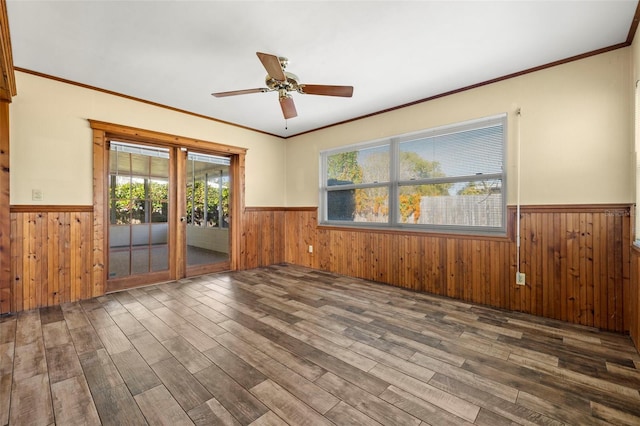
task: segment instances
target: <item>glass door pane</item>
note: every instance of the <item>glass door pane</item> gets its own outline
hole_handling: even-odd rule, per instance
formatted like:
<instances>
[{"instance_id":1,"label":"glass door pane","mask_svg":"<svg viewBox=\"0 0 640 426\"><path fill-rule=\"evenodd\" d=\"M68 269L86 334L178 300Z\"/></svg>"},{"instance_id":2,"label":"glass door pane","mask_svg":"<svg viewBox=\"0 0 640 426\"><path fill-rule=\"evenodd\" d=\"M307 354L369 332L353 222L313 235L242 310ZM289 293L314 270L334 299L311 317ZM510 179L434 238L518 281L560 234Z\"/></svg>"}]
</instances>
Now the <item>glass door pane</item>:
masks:
<instances>
[{"instance_id":1,"label":"glass door pane","mask_svg":"<svg viewBox=\"0 0 640 426\"><path fill-rule=\"evenodd\" d=\"M168 150L112 142L110 149L109 182L109 201L110 215L109 238L109 279L120 278L153 272L169 270L168 253L169 230L168 223L169 181L169 154Z\"/></svg>"},{"instance_id":2,"label":"glass door pane","mask_svg":"<svg viewBox=\"0 0 640 426\"><path fill-rule=\"evenodd\" d=\"M187 158L186 177L186 258L188 267L220 263L229 261L229 205L230 189L229 168L230 162L229 158L193 153L189 153Z\"/></svg>"}]
</instances>

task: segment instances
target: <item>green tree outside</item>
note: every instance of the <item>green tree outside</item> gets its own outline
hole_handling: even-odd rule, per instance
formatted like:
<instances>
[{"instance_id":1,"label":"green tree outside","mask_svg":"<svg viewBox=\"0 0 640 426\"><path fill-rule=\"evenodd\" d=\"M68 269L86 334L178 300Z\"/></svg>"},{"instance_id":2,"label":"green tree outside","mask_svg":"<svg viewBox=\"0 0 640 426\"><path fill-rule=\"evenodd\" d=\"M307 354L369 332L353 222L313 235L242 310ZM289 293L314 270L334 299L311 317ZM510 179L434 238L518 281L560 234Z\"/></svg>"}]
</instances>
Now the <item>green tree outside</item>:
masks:
<instances>
[{"instance_id":1,"label":"green tree outside","mask_svg":"<svg viewBox=\"0 0 640 426\"><path fill-rule=\"evenodd\" d=\"M124 183L117 184L113 178L110 190L111 224L131 224L144 223L148 221L155 222L166 222L168 211L168 182L139 179L135 178ZM193 184L187 185L187 209L188 223L204 225L205 187L204 181L195 181L195 188ZM220 191L217 185L209 185L207 193L207 226L217 227L220 223L218 204ZM229 215L229 198L230 192L228 187L222 186L222 214L223 226L227 226L226 221Z\"/></svg>"},{"instance_id":2,"label":"green tree outside","mask_svg":"<svg viewBox=\"0 0 640 426\"><path fill-rule=\"evenodd\" d=\"M217 185L209 185L206 193L207 203L207 224L204 223L205 213L205 190L206 186L204 180L197 180L194 186L191 182L187 187L187 215L188 219L187 223L201 226L216 227L220 226L220 221L218 205L220 192ZM228 226L227 220L229 216L229 196L230 192L228 187L222 186L222 227Z\"/></svg>"},{"instance_id":3,"label":"green tree outside","mask_svg":"<svg viewBox=\"0 0 640 426\"><path fill-rule=\"evenodd\" d=\"M153 222L166 222L167 213L168 191L168 182L139 179L135 178L124 183L116 183L112 176L112 183L110 189L111 223L116 224L143 223L149 220ZM149 206L149 216L147 216L147 203Z\"/></svg>"},{"instance_id":4,"label":"green tree outside","mask_svg":"<svg viewBox=\"0 0 640 426\"><path fill-rule=\"evenodd\" d=\"M327 175L330 184L349 183L357 184L362 183L387 182L389 178L389 154L381 152L368 155L363 159L361 164L359 160L359 151L351 151L333 155L328 158L327 165ZM448 195L452 184L448 183L440 183L428 185L407 185L400 187L399 202L401 221L406 223L411 216L416 224L420 216L420 198L424 196L431 196ZM352 217L356 215L369 218L374 221L388 216L388 191L386 187L373 187L364 189L355 189L354 194L354 209ZM442 170L439 162L424 159L416 152L402 151L400 155L400 180L415 180L447 176Z\"/></svg>"}]
</instances>

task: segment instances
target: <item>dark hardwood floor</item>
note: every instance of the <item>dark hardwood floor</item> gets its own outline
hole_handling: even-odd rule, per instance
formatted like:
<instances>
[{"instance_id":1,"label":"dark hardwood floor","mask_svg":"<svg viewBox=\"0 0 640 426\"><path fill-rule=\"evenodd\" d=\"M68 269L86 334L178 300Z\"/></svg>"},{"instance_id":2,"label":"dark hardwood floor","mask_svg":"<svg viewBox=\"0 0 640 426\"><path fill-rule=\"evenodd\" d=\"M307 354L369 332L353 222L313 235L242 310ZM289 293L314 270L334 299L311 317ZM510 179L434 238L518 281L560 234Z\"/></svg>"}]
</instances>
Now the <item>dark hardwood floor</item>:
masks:
<instances>
[{"instance_id":1,"label":"dark hardwood floor","mask_svg":"<svg viewBox=\"0 0 640 426\"><path fill-rule=\"evenodd\" d=\"M298 267L283 265L247 271L217 274L116 293L83 302L25 312L0 319L0 425L150 424L299 425L352 424L420 425L603 424L640 424L640 358L628 337L516 313L511 313Z\"/></svg>"}]
</instances>

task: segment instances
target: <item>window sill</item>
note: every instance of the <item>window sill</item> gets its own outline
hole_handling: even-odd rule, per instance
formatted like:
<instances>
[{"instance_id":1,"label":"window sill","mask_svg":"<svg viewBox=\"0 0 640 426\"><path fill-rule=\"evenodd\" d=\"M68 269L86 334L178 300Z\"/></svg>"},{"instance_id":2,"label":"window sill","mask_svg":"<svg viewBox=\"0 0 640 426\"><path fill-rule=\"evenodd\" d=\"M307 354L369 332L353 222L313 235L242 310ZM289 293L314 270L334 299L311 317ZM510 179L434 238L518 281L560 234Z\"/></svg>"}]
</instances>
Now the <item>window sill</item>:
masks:
<instances>
[{"instance_id":1,"label":"window sill","mask_svg":"<svg viewBox=\"0 0 640 426\"><path fill-rule=\"evenodd\" d=\"M423 230L413 229L382 227L368 227L328 224L318 224L317 228L323 230L357 232L383 234L405 235L452 239L480 240L504 242L513 242L514 240L509 237L509 231L505 234L501 233L487 233L451 232L426 229Z\"/></svg>"}]
</instances>

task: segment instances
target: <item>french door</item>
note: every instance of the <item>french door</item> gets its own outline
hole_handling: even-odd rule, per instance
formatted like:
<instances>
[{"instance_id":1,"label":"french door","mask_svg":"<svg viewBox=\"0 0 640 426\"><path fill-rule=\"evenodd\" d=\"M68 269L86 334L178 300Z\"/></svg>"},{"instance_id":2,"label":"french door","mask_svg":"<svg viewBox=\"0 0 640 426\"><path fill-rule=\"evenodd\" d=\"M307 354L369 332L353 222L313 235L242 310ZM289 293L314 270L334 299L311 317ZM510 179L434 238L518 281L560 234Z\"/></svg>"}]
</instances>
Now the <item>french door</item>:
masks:
<instances>
[{"instance_id":1,"label":"french door","mask_svg":"<svg viewBox=\"0 0 640 426\"><path fill-rule=\"evenodd\" d=\"M182 197L187 203L183 210L184 214L180 220L185 233L184 244L187 276L196 275L209 272L229 269L229 214L231 193L230 176L230 159L226 157L181 151L182 156L186 155L186 177L183 185L187 193Z\"/></svg>"},{"instance_id":2,"label":"french door","mask_svg":"<svg viewBox=\"0 0 640 426\"><path fill-rule=\"evenodd\" d=\"M107 181L108 231L106 237L108 242L106 290L110 291L206 273L230 269L230 221L232 189L231 157L204 152L191 152L184 148L124 142L111 139L108 143L108 177Z\"/></svg>"}]
</instances>

